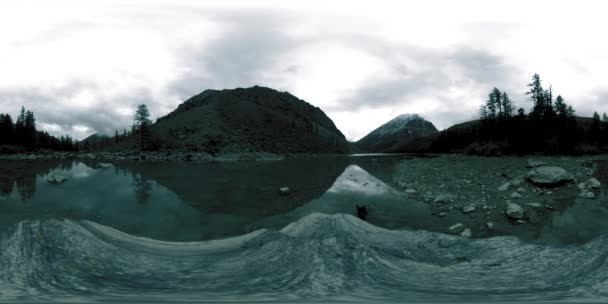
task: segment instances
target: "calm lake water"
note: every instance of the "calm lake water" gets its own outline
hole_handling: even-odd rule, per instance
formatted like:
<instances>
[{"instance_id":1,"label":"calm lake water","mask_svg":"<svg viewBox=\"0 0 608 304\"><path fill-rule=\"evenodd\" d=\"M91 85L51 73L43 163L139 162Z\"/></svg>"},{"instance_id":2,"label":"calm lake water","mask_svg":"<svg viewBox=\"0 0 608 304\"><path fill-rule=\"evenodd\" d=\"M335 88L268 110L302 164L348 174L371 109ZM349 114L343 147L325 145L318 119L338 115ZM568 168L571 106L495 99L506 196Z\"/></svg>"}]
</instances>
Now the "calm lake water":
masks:
<instances>
[{"instance_id":1,"label":"calm lake water","mask_svg":"<svg viewBox=\"0 0 608 304\"><path fill-rule=\"evenodd\" d=\"M356 157L326 157L264 162L113 162L110 168L100 168L97 161L0 161L0 300L11 301L125 301L138 302L239 301L276 302L394 302L581 301L603 302L608 299L608 247L606 209L600 202L593 206L574 204L550 220L573 221L553 232L550 224L539 228L558 240L551 245L527 237L500 236L474 240L443 234L445 226L425 203L413 200L391 186L397 163L411 156L364 155ZM579 229L589 231L576 244L558 242L566 226L568 238ZM367 223L353 216L357 204L373 207ZM63 184L53 184L46 181L50 173L70 176ZM280 187L290 187L288 195L280 195Z\"/></svg>"}]
</instances>

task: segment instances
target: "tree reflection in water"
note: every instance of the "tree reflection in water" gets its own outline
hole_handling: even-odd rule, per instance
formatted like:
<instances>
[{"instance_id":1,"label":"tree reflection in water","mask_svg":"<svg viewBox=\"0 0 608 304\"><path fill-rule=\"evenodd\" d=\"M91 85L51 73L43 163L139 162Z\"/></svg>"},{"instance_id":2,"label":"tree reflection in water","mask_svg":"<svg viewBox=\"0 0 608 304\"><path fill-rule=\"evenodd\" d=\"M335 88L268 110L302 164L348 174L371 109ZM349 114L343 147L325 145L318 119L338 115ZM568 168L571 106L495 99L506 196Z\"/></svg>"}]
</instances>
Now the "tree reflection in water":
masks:
<instances>
[{"instance_id":1,"label":"tree reflection in water","mask_svg":"<svg viewBox=\"0 0 608 304\"><path fill-rule=\"evenodd\" d=\"M140 174L133 174L133 183L135 196L136 200L139 204L143 204L147 203L150 197L151 187L152 187L151 182Z\"/></svg>"}]
</instances>

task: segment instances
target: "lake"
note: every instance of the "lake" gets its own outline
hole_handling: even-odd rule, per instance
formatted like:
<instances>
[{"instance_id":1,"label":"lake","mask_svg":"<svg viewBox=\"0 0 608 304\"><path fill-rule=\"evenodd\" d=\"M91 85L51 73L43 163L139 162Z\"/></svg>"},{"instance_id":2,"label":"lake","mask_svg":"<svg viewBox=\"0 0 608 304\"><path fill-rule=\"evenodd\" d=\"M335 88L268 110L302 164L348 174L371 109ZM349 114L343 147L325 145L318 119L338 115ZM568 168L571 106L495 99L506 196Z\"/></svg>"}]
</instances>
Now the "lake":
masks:
<instances>
[{"instance_id":1,"label":"lake","mask_svg":"<svg viewBox=\"0 0 608 304\"><path fill-rule=\"evenodd\" d=\"M117 301L148 302L229 301L280 302L410 302L565 301L582 298L594 302L606 301L608 290L608 226L604 222L608 213L602 195L595 201L571 199L554 212L545 211L540 218L525 225L511 225L498 210L491 216L478 211L474 215L453 211L441 218L432 204L406 194L394 179L412 159L422 163L435 161L407 155L357 155L290 159L275 161L189 162L113 161L110 166L95 160L18 161L0 160L0 250L0 298L9 301ZM471 227L478 238L471 239L449 234L447 228L454 222L462 222ZM356 205L365 205L369 211L367 222L356 217ZM493 231L481 231L489 219L500 227ZM48 176L66 176L67 180L60 183L49 183ZM565 188L560 191L566 197L571 194Z\"/></svg>"}]
</instances>

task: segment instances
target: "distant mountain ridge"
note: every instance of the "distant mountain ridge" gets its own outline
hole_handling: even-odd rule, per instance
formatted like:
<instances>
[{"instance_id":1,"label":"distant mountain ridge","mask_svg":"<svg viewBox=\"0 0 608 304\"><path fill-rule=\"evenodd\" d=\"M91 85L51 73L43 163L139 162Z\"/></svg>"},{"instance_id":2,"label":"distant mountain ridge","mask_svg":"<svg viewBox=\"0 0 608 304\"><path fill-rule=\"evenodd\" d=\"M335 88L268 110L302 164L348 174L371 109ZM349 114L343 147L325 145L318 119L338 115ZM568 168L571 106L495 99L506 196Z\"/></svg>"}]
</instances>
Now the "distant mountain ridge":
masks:
<instances>
[{"instance_id":1,"label":"distant mountain ridge","mask_svg":"<svg viewBox=\"0 0 608 304\"><path fill-rule=\"evenodd\" d=\"M356 146L364 151L373 152L385 152L390 150L397 145L402 145L416 139L437 133L438 131L433 124L417 114L402 114L387 122L356 142Z\"/></svg>"}]
</instances>

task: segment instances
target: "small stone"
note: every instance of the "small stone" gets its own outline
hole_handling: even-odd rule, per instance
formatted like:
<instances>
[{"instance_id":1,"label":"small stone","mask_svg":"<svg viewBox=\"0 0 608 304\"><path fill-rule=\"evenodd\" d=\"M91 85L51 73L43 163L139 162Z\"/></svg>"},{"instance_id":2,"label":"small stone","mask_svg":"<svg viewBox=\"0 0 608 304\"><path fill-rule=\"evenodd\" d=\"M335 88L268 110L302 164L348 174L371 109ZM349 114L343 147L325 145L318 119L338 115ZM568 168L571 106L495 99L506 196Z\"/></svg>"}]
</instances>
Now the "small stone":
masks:
<instances>
[{"instance_id":1,"label":"small stone","mask_svg":"<svg viewBox=\"0 0 608 304\"><path fill-rule=\"evenodd\" d=\"M525 224L525 221L521 220L517 220L516 223L519 224Z\"/></svg>"},{"instance_id":2,"label":"small stone","mask_svg":"<svg viewBox=\"0 0 608 304\"><path fill-rule=\"evenodd\" d=\"M517 192L514 192L509 196L514 199L518 199L522 197L522 195L521 194Z\"/></svg>"},{"instance_id":3,"label":"small stone","mask_svg":"<svg viewBox=\"0 0 608 304\"><path fill-rule=\"evenodd\" d=\"M525 188L521 187L519 187L519 189L518 187L516 191L519 192L525 192Z\"/></svg>"},{"instance_id":4,"label":"small stone","mask_svg":"<svg viewBox=\"0 0 608 304\"><path fill-rule=\"evenodd\" d=\"M458 223L456 224L455 224L449 227L448 230L450 230L450 231L458 233L460 231L464 229L464 225L462 223Z\"/></svg>"},{"instance_id":5,"label":"small stone","mask_svg":"<svg viewBox=\"0 0 608 304\"><path fill-rule=\"evenodd\" d=\"M447 194L441 194L436 197L433 202L436 203L447 203L452 202L452 196Z\"/></svg>"},{"instance_id":6,"label":"small stone","mask_svg":"<svg viewBox=\"0 0 608 304\"><path fill-rule=\"evenodd\" d=\"M472 233L470 229L468 228L465 229L459 234L463 237L470 238L472 235Z\"/></svg>"},{"instance_id":7,"label":"small stone","mask_svg":"<svg viewBox=\"0 0 608 304\"><path fill-rule=\"evenodd\" d=\"M409 188L411 189L406 189L404 192L408 194L415 194L417 191L414 189L413 189Z\"/></svg>"},{"instance_id":8,"label":"small stone","mask_svg":"<svg viewBox=\"0 0 608 304\"><path fill-rule=\"evenodd\" d=\"M494 228L494 223L492 222L487 222L486 224L486 228L489 230L493 230Z\"/></svg>"},{"instance_id":9,"label":"small stone","mask_svg":"<svg viewBox=\"0 0 608 304\"><path fill-rule=\"evenodd\" d=\"M443 217L447 215L447 213L445 212L439 212L441 213L437 214L439 217Z\"/></svg>"},{"instance_id":10,"label":"small stone","mask_svg":"<svg viewBox=\"0 0 608 304\"><path fill-rule=\"evenodd\" d=\"M472 205L467 205L462 208L463 213L468 213L472 212L476 210L476 206Z\"/></svg>"},{"instance_id":11,"label":"small stone","mask_svg":"<svg viewBox=\"0 0 608 304\"><path fill-rule=\"evenodd\" d=\"M498 187L498 191L507 191L511 185L511 183L509 182L505 182L505 183Z\"/></svg>"},{"instance_id":12,"label":"small stone","mask_svg":"<svg viewBox=\"0 0 608 304\"><path fill-rule=\"evenodd\" d=\"M542 204L538 203L527 203L524 205L529 206L535 208L543 208L544 206Z\"/></svg>"},{"instance_id":13,"label":"small stone","mask_svg":"<svg viewBox=\"0 0 608 304\"><path fill-rule=\"evenodd\" d=\"M283 187L279 188L279 193L281 196L285 196L289 195L291 191L289 187Z\"/></svg>"},{"instance_id":14,"label":"small stone","mask_svg":"<svg viewBox=\"0 0 608 304\"><path fill-rule=\"evenodd\" d=\"M589 191L585 193L582 195L586 198L591 199L595 199L596 197L596 196L593 192Z\"/></svg>"}]
</instances>

